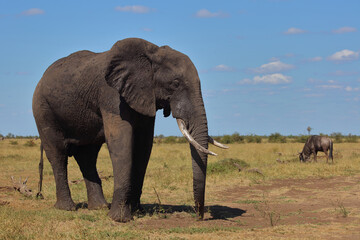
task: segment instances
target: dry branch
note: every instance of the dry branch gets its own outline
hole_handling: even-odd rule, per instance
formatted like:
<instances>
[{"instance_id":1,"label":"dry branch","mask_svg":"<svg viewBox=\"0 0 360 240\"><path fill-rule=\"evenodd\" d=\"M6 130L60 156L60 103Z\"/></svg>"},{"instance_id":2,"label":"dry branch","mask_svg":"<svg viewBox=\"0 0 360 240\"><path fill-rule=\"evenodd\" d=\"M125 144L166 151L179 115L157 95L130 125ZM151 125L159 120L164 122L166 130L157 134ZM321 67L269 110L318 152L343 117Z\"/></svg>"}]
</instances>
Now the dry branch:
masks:
<instances>
[{"instance_id":1,"label":"dry branch","mask_svg":"<svg viewBox=\"0 0 360 240\"><path fill-rule=\"evenodd\" d=\"M233 165L237 168L239 172L242 171L242 167L238 164L234 162L233 161Z\"/></svg>"},{"instance_id":2,"label":"dry branch","mask_svg":"<svg viewBox=\"0 0 360 240\"><path fill-rule=\"evenodd\" d=\"M28 177L26 178L24 182L22 182L21 176L19 180L20 181L15 181L13 176L11 176L11 177L13 184L13 188L17 191L18 191L22 194L27 197L31 197L32 195L32 190L27 187L26 185L28 178Z\"/></svg>"},{"instance_id":3,"label":"dry branch","mask_svg":"<svg viewBox=\"0 0 360 240\"><path fill-rule=\"evenodd\" d=\"M255 168L246 170L247 172L251 172L260 174L260 175L264 176L264 175L261 170L258 169L258 168Z\"/></svg>"}]
</instances>

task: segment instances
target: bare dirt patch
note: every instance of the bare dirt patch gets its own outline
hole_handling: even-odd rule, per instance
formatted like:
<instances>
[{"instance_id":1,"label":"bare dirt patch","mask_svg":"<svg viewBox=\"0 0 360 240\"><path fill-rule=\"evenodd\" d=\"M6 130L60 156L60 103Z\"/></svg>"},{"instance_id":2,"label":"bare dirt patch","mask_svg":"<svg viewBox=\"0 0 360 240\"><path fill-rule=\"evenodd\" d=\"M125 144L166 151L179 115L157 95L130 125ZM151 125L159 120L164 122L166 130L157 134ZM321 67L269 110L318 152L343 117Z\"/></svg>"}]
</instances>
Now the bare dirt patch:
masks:
<instances>
[{"instance_id":1,"label":"bare dirt patch","mask_svg":"<svg viewBox=\"0 0 360 240\"><path fill-rule=\"evenodd\" d=\"M318 179L291 179L271 181L263 185L243 186L220 190L216 193L221 197L221 201L207 203L208 209L204 221L198 221L190 214L184 214L180 212L191 213L192 209L186 206L162 205L163 215L159 219L149 218L139 218L132 224L142 229L156 229L193 228L204 228L208 229L215 228L239 228L255 230L259 230L271 227L288 226L293 227L311 225L311 229L317 226L325 226L325 228L336 226L344 229L344 235L333 235L328 232L320 235L329 239L360 239L360 175L350 177L337 177ZM312 231L303 234L304 238L312 236ZM155 206L152 205L144 205L147 211ZM288 232L286 237L291 237Z\"/></svg>"}]
</instances>

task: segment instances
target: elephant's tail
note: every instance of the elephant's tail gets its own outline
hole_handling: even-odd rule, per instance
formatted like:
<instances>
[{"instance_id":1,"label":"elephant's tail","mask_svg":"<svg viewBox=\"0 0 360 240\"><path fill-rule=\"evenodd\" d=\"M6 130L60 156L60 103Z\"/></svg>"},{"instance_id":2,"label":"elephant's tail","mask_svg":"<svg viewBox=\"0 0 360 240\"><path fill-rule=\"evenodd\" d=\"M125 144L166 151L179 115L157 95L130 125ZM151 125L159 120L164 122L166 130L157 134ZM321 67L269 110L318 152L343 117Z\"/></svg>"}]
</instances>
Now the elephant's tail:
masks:
<instances>
[{"instance_id":1,"label":"elephant's tail","mask_svg":"<svg viewBox=\"0 0 360 240\"><path fill-rule=\"evenodd\" d=\"M330 145L330 151L329 156L331 159L333 164L333 143L331 140Z\"/></svg>"},{"instance_id":2,"label":"elephant's tail","mask_svg":"<svg viewBox=\"0 0 360 240\"><path fill-rule=\"evenodd\" d=\"M43 166L44 168L43 161L43 146L41 142L40 147L40 153L41 151L39 166L39 179L38 188L38 192L36 196L36 198L40 199L44 199L44 198L41 192L42 190L43 171Z\"/></svg>"}]
</instances>

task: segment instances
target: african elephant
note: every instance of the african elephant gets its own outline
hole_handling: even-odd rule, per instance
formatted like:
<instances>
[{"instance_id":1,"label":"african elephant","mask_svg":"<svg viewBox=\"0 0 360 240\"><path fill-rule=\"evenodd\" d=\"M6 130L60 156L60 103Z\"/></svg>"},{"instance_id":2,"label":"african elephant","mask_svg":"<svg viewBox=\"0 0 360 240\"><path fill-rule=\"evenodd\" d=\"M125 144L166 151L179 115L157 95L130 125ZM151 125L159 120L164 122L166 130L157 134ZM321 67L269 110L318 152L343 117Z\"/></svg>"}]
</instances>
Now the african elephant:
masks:
<instances>
[{"instance_id":1,"label":"african elephant","mask_svg":"<svg viewBox=\"0 0 360 240\"><path fill-rule=\"evenodd\" d=\"M131 220L133 212L140 208L140 199L145 174L153 143L155 113L161 108L165 117L172 113L178 124L181 131L190 143L193 171L193 187L196 213L199 219L203 219L207 155L214 154L208 150L208 141L220 147L227 148L209 137L206 114L202 97L199 77L196 68L187 56L166 46L160 47L142 39L131 38L116 42L109 51L98 53L87 51L79 51L57 61L48 68L36 87L33 97L33 112L43 147L53 170L56 186L56 208L66 210L75 210L75 205L72 199L68 184L67 167L68 156L74 156L80 168L86 184L89 209L97 209L108 205L104 197L100 179L96 168L97 156L102 144L106 142L113 165L114 183L113 200L108 214L113 220L123 222Z\"/></svg>"}]
</instances>

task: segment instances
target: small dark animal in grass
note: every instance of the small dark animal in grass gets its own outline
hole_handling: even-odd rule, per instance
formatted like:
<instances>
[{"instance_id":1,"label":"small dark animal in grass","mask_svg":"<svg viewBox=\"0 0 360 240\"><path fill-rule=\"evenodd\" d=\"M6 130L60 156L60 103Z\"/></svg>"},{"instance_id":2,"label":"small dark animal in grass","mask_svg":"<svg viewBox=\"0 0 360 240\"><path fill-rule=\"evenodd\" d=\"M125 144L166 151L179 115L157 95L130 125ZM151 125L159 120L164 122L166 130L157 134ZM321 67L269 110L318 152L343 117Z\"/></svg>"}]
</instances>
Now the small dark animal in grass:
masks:
<instances>
[{"instance_id":1,"label":"small dark animal in grass","mask_svg":"<svg viewBox=\"0 0 360 240\"><path fill-rule=\"evenodd\" d=\"M132 219L132 214L139 208L143 182L153 143L156 110L163 109L165 118L171 114L176 118L181 131L190 143L193 171L193 187L196 212L199 219L203 219L206 171L208 154L216 155L208 150L208 142L221 147L226 147L209 138L206 113L202 97L199 77L196 69L189 57L167 46L159 47L142 39L133 39L118 40L109 51L98 53L83 51L77 52L55 62L46 71L37 86L33 98L33 111L42 145L53 169L56 186L56 208L66 210L75 210L76 206L71 197L68 181L67 168L68 156L74 156L84 177L87 190L89 210L109 206L104 197L100 179L96 166L98 153L103 143L107 143L113 167L114 183L114 191L109 216L116 221L125 222ZM38 186L41 190L41 181ZM42 162L40 168L42 173Z\"/></svg>"},{"instance_id":2,"label":"small dark animal in grass","mask_svg":"<svg viewBox=\"0 0 360 240\"><path fill-rule=\"evenodd\" d=\"M320 151L325 153L326 157L326 161L328 164L328 159L331 158L333 164L333 143L331 139L327 137L323 136L321 136L313 135L308 138L301 153L299 153L299 157L300 161L305 162L309 160L312 153L313 155L314 153L314 161L317 162L317 152ZM329 154L328 156L328 152L329 150Z\"/></svg>"}]
</instances>

